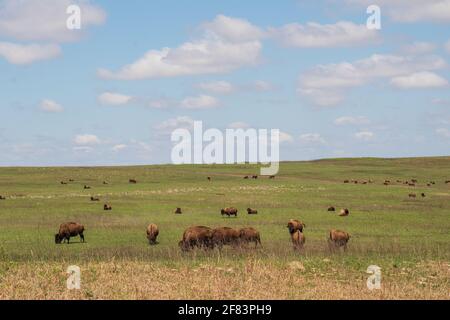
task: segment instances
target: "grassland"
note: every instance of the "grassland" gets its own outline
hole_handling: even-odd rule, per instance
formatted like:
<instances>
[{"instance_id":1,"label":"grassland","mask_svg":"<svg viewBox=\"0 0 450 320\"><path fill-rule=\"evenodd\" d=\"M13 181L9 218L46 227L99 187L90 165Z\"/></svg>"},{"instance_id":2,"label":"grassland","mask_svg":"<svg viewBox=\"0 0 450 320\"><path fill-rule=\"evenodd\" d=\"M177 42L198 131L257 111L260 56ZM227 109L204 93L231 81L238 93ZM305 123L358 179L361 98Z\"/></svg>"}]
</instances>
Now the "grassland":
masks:
<instances>
[{"instance_id":1,"label":"grassland","mask_svg":"<svg viewBox=\"0 0 450 320\"><path fill-rule=\"evenodd\" d=\"M277 179L244 180L242 176L258 174L258 167L250 165L106 167L88 168L0 168L0 194L7 197L0 202L0 299L228 299L450 299L450 184L443 183L450 178L450 157L404 159L345 159L282 163ZM253 226L261 232L263 247L257 250L228 248L222 251L181 253L177 245L185 228L192 225L225 226L236 227ZM86 244L79 244L77 238L71 245L55 245L53 238L61 222L77 221L85 225ZM302 254L293 252L286 226L287 220L297 218L305 222L306 247ZM347 253L329 254L326 243L327 231L336 227L352 234ZM65 269L70 265L79 265L82 271L82 288L78 291L67 291ZM369 291L366 286L366 267L375 264L382 268L382 290ZM145 227L152 222L158 224L160 233L158 246L149 246L145 237ZM239 218L225 218L220 215L220 207L235 206L240 210ZM344 219L326 210L329 205L350 209L350 216ZM372 184L343 184L344 179L373 180ZM417 179L418 183L414 188L395 181ZM260 214L250 217L244 212L247 207L257 208ZM110 203L114 209L110 212L103 212L102 203ZM183 208L183 215L173 215L175 207ZM90 196L101 197L101 203L89 201ZM413 200L407 196L415 192L419 197ZM138 184L128 184L129 178L138 180ZM385 179L391 180L393 185L382 185ZM436 185L426 186L428 181L435 181ZM84 190L83 185L89 185L92 189Z\"/></svg>"}]
</instances>

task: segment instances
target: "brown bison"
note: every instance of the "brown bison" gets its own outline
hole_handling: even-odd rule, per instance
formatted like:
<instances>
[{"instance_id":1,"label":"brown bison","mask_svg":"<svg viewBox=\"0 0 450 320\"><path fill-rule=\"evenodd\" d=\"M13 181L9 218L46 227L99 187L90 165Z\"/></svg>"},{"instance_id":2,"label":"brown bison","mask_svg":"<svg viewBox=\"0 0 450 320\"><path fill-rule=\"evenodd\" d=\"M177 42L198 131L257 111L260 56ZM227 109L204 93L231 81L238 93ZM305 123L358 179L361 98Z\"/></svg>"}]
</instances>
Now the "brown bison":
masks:
<instances>
[{"instance_id":1,"label":"brown bison","mask_svg":"<svg viewBox=\"0 0 450 320\"><path fill-rule=\"evenodd\" d=\"M240 238L240 234L239 231L228 227L221 227L213 230L212 235L212 244L220 249L225 245L229 245L236 246L239 242Z\"/></svg>"},{"instance_id":2,"label":"brown bison","mask_svg":"<svg viewBox=\"0 0 450 320\"><path fill-rule=\"evenodd\" d=\"M341 209L340 214L339 212L339 216L344 217L349 215L349 210L345 208L346 209Z\"/></svg>"},{"instance_id":3,"label":"brown bison","mask_svg":"<svg viewBox=\"0 0 450 320\"><path fill-rule=\"evenodd\" d=\"M416 198L416 194L412 194L412 193L408 195L410 199L411 198Z\"/></svg>"},{"instance_id":4,"label":"brown bison","mask_svg":"<svg viewBox=\"0 0 450 320\"><path fill-rule=\"evenodd\" d=\"M303 232L303 230L306 226L304 223L300 221L295 219L290 219L287 225L288 230L289 228L289 233L291 234L298 230L301 232Z\"/></svg>"},{"instance_id":5,"label":"brown bison","mask_svg":"<svg viewBox=\"0 0 450 320\"><path fill-rule=\"evenodd\" d=\"M150 245L154 245L157 244L157 238L159 234L159 230L157 225L155 224L149 224L146 230L147 238L149 242Z\"/></svg>"},{"instance_id":6,"label":"brown bison","mask_svg":"<svg viewBox=\"0 0 450 320\"><path fill-rule=\"evenodd\" d=\"M0 195L0 200L6 200L6 198L5 197Z\"/></svg>"},{"instance_id":7,"label":"brown bison","mask_svg":"<svg viewBox=\"0 0 450 320\"><path fill-rule=\"evenodd\" d=\"M108 205L109 204L104 204L104 211L111 211L112 210L112 206Z\"/></svg>"},{"instance_id":8,"label":"brown bison","mask_svg":"<svg viewBox=\"0 0 450 320\"><path fill-rule=\"evenodd\" d=\"M137 184L137 180L133 179L129 179L129 183L132 184Z\"/></svg>"},{"instance_id":9,"label":"brown bison","mask_svg":"<svg viewBox=\"0 0 450 320\"><path fill-rule=\"evenodd\" d=\"M60 225L59 231L55 236L55 243L58 244L62 243L62 242L67 240L68 245L70 242L70 238L80 235L80 239L83 243L85 241L83 233L85 229L84 226L78 223L74 222L67 222L69 223L64 223Z\"/></svg>"},{"instance_id":10,"label":"brown bison","mask_svg":"<svg viewBox=\"0 0 450 320\"><path fill-rule=\"evenodd\" d=\"M336 211L335 207L331 206L327 209L329 212L335 212Z\"/></svg>"},{"instance_id":11,"label":"brown bison","mask_svg":"<svg viewBox=\"0 0 450 320\"><path fill-rule=\"evenodd\" d=\"M207 179L209 181L213 180L212 179L212 178L208 176Z\"/></svg>"},{"instance_id":12,"label":"brown bison","mask_svg":"<svg viewBox=\"0 0 450 320\"><path fill-rule=\"evenodd\" d=\"M237 217L238 211L237 209L233 207L228 207L230 208L221 209L221 214L222 216L227 215L228 217L233 216Z\"/></svg>"},{"instance_id":13,"label":"brown bison","mask_svg":"<svg viewBox=\"0 0 450 320\"><path fill-rule=\"evenodd\" d=\"M258 176L257 175L253 175L252 178L252 179L256 179L254 180L258 179Z\"/></svg>"},{"instance_id":14,"label":"brown bison","mask_svg":"<svg viewBox=\"0 0 450 320\"><path fill-rule=\"evenodd\" d=\"M67 183L63 181L61 181L60 184L63 185L67 185Z\"/></svg>"},{"instance_id":15,"label":"brown bison","mask_svg":"<svg viewBox=\"0 0 450 320\"><path fill-rule=\"evenodd\" d=\"M260 247L261 246L260 233L255 229L250 227L248 228L243 228L239 230L239 235L240 243L243 244L247 244L253 242L255 243L255 249L259 243Z\"/></svg>"},{"instance_id":16,"label":"brown bison","mask_svg":"<svg viewBox=\"0 0 450 320\"><path fill-rule=\"evenodd\" d=\"M425 198L426 196L426 194L425 193L421 193L422 198Z\"/></svg>"},{"instance_id":17,"label":"brown bison","mask_svg":"<svg viewBox=\"0 0 450 320\"><path fill-rule=\"evenodd\" d=\"M174 213L177 214L182 214L182 212L181 208L177 208Z\"/></svg>"},{"instance_id":18,"label":"brown bison","mask_svg":"<svg viewBox=\"0 0 450 320\"><path fill-rule=\"evenodd\" d=\"M93 197L91 195L90 200L93 201L100 201L100 199L99 198Z\"/></svg>"},{"instance_id":19,"label":"brown bison","mask_svg":"<svg viewBox=\"0 0 450 320\"><path fill-rule=\"evenodd\" d=\"M249 176L244 176L244 179L247 179L245 180L249 179Z\"/></svg>"},{"instance_id":20,"label":"brown bison","mask_svg":"<svg viewBox=\"0 0 450 320\"><path fill-rule=\"evenodd\" d=\"M187 229L184 231L182 240L178 243L182 251L188 251L197 247L207 249L212 249L214 245L212 241L213 230L211 228L203 226L195 226Z\"/></svg>"},{"instance_id":21,"label":"brown bison","mask_svg":"<svg viewBox=\"0 0 450 320\"><path fill-rule=\"evenodd\" d=\"M448 184L450 183L450 180L446 180L445 183Z\"/></svg>"},{"instance_id":22,"label":"brown bison","mask_svg":"<svg viewBox=\"0 0 450 320\"><path fill-rule=\"evenodd\" d=\"M347 248L347 243L350 239L350 235L346 232L340 230L336 230L334 229L330 231L328 241L329 247L331 251L334 251L334 249L342 247L343 247L345 252Z\"/></svg>"},{"instance_id":23,"label":"brown bison","mask_svg":"<svg viewBox=\"0 0 450 320\"><path fill-rule=\"evenodd\" d=\"M247 208L247 212L249 215L253 215L258 214L258 211L254 209L250 208Z\"/></svg>"},{"instance_id":24,"label":"brown bison","mask_svg":"<svg viewBox=\"0 0 450 320\"><path fill-rule=\"evenodd\" d=\"M303 233L299 230L296 230L296 231L290 234L293 245L294 250L302 250L305 243L305 237Z\"/></svg>"},{"instance_id":25,"label":"brown bison","mask_svg":"<svg viewBox=\"0 0 450 320\"><path fill-rule=\"evenodd\" d=\"M91 189L91 187L87 185L84 185L84 189L87 190L87 189Z\"/></svg>"},{"instance_id":26,"label":"brown bison","mask_svg":"<svg viewBox=\"0 0 450 320\"><path fill-rule=\"evenodd\" d=\"M104 181L103 180L103 185L108 185L108 182Z\"/></svg>"},{"instance_id":27,"label":"brown bison","mask_svg":"<svg viewBox=\"0 0 450 320\"><path fill-rule=\"evenodd\" d=\"M348 180L344 180L344 183L348 184L350 181Z\"/></svg>"},{"instance_id":28,"label":"brown bison","mask_svg":"<svg viewBox=\"0 0 450 320\"><path fill-rule=\"evenodd\" d=\"M271 175L270 177L269 175L269 179L275 179L276 176L275 175Z\"/></svg>"}]
</instances>

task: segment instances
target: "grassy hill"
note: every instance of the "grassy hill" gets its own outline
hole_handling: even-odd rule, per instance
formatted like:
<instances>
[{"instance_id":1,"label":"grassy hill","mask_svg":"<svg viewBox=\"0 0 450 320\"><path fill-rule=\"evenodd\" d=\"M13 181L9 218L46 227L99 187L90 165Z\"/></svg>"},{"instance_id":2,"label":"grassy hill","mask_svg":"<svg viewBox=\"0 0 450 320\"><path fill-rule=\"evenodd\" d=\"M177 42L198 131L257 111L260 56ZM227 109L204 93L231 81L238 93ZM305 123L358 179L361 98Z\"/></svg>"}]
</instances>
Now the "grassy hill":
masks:
<instances>
[{"instance_id":1,"label":"grassy hill","mask_svg":"<svg viewBox=\"0 0 450 320\"><path fill-rule=\"evenodd\" d=\"M244 175L259 174L258 166L251 165L98 167L92 168L0 168L0 193L7 200L0 200L0 298L204 298L442 298L449 299L450 213L450 179L450 157L400 159L337 159L306 162L284 162L276 179L243 180ZM260 230L263 247L257 250L227 248L222 251L181 253L177 245L185 228L194 225L242 227L251 226ZM85 225L86 244L80 244L76 238L71 245L55 245L53 237L62 222L76 221ZM306 248L302 254L293 252L286 224L291 217L305 221ZM347 253L329 254L326 240L330 228L343 229L352 235ZM66 267L73 264L81 266L83 286L81 291L71 292L65 289ZM366 288L366 269L371 264L380 265L383 273L383 289L372 292ZM160 227L159 245L149 247L145 237L145 228L150 223L155 223ZM220 215L220 208L233 205L239 209L239 218L225 218ZM351 216L343 218L326 211L331 204L338 209L348 208ZM249 217L244 210L249 207L258 209L259 215ZM401 182L417 178L418 182L414 188ZM110 212L103 211L104 202L114 207ZM177 206L183 209L183 215L172 214ZM100 197L101 202L90 202L90 196ZM343 180L356 180L360 183L344 184ZM149 282L159 284L158 290L152 289ZM411 193L418 194L416 199L407 197ZM136 179L138 184L130 184L128 179ZM392 182L387 186L383 184L386 179ZM83 185L89 185L92 189L84 190ZM371 179L373 183L361 184Z\"/></svg>"}]
</instances>

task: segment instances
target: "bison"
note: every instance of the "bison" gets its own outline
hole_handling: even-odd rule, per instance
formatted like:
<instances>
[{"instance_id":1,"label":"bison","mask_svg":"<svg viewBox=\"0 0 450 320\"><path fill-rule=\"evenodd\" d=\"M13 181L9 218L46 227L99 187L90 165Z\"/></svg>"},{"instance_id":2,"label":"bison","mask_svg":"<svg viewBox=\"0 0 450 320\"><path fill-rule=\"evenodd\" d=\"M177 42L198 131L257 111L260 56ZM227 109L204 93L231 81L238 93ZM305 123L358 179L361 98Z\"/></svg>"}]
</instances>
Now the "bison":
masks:
<instances>
[{"instance_id":1,"label":"bison","mask_svg":"<svg viewBox=\"0 0 450 320\"><path fill-rule=\"evenodd\" d=\"M336 211L335 207L331 206L327 209L329 212L335 212Z\"/></svg>"},{"instance_id":2,"label":"bison","mask_svg":"<svg viewBox=\"0 0 450 320\"><path fill-rule=\"evenodd\" d=\"M258 179L258 176L257 175L253 175L252 178L252 179L256 179L254 180Z\"/></svg>"},{"instance_id":3,"label":"bison","mask_svg":"<svg viewBox=\"0 0 450 320\"><path fill-rule=\"evenodd\" d=\"M350 182L349 180L344 180L345 185L346 184Z\"/></svg>"},{"instance_id":4,"label":"bison","mask_svg":"<svg viewBox=\"0 0 450 320\"><path fill-rule=\"evenodd\" d=\"M271 175L270 177L269 175L269 179L275 179L275 175Z\"/></svg>"},{"instance_id":5,"label":"bison","mask_svg":"<svg viewBox=\"0 0 450 320\"><path fill-rule=\"evenodd\" d=\"M181 208L177 208L174 213L177 214L182 214L182 212Z\"/></svg>"},{"instance_id":6,"label":"bison","mask_svg":"<svg viewBox=\"0 0 450 320\"><path fill-rule=\"evenodd\" d=\"M104 204L104 211L111 211L112 210L112 206L108 205L109 204Z\"/></svg>"},{"instance_id":7,"label":"bison","mask_svg":"<svg viewBox=\"0 0 450 320\"><path fill-rule=\"evenodd\" d=\"M411 198L416 198L416 194L412 194L412 193L408 195L410 199Z\"/></svg>"},{"instance_id":8,"label":"bison","mask_svg":"<svg viewBox=\"0 0 450 320\"><path fill-rule=\"evenodd\" d=\"M299 221L299 220L292 219L290 220L289 221L287 225L288 230L289 228L289 233L291 234L298 230L301 232L303 232L303 230L306 226L304 223Z\"/></svg>"},{"instance_id":9,"label":"bison","mask_svg":"<svg viewBox=\"0 0 450 320\"><path fill-rule=\"evenodd\" d=\"M208 176L207 179L209 181L213 180L212 179L212 178Z\"/></svg>"},{"instance_id":10,"label":"bison","mask_svg":"<svg viewBox=\"0 0 450 320\"><path fill-rule=\"evenodd\" d=\"M190 227L183 232L183 237L179 244L182 251L188 251L197 247L207 249L212 249L214 245L212 241L213 230L211 228L203 226L193 226L195 227Z\"/></svg>"},{"instance_id":11,"label":"bison","mask_svg":"<svg viewBox=\"0 0 450 320\"><path fill-rule=\"evenodd\" d=\"M104 181L103 180L103 185L108 185L108 182Z\"/></svg>"},{"instance_id":12,"label":"bison","mask_svg":"<svg viewBox=\"0 0 450 320\"><path fill-rule=\"evenodd\" d=\"M244 179L248 180L249 178L249 176L244 176Z\"/></svg>"},{"instance_id":13,"label":"bison","mask_svg":"<svg viewBox=\"0 0 450 320\"><path fill-rule=\"evenodd\" d=\"M60 184L63 185L67 185L67 183L63 181L61 181Z\"/></svg>"},{"instance_id":14,"label":"bison","mask_svg":"<svg viewBox=\"0 0 450 320\"><path fill-rule=\"evenodd\" d=\"M341 209L340 214L339 212L339 216L344 217L349 215L349 210L345 208L346 209Z\"/></svg>"},{"instance_id":15,"label":"bison","mask_svg":"<svg viewBox=\"0 0 450 320\"><path fill-rule=\"evenodd\" d=\"M85 242L84 235L83 233L85 229L84 226L78 223L74 222L67 222L69 223L64 223L60 225L59 231L55 236L55 243L58 244L62 243L62 242L67 240L68 245L70 242L70 237L74 237L79 235L82 242Z\"/></svg>"},{"instance_id":16,"label":"bison","mask_svg":"<svg viewBox=\"0 0 450 320\"><path fill-rule=\"evenodd\" d=\"M255 229L250 227L248 228L243 228L239 230L239 235L240 243L243 244L247 244L253 242L255 243L255 249L259 243L260 247L261 246L260 233Z\"/></svg>"},{"instance_id":17,"label":"bison","mask_svg":"<svg viewBox=\"0 0 450 320\"><path fill-rule=\"evenodd\" d=\"M90 200L93 201L100 201L100 199L99 198L93 197L91 195Z\"/></svg>"},{"instance_id":18,"label":"bison","mask_svg":"<svg viewBox=\"0 0 450 320\"><path fill-rule=\"evenodd\" d=\"M157 238L159 234L159 230L157 225L155 224L149 224L146 230L147 238L149 242L150 245L154 245L157 244Z\"/></svg>"},{"instance_id":19,"label":"bison","mask_svg":"<svg viewBox=\"0 0 450 320\"><path fill-rule=\"evenodd\" d=\"M129 179L129 183L132 184L137 184L137 180L133 179Z\"/></svg>"},{"instance_id":20,"label":"bison","mask_svg":"<svg viewBox=\"0 0 450 320\"><path fill-rule=\"evenodd\" d=\"M350 236L347 232L339 230L332 229L329 234L328 243L330 250L330 251L334 251L334 249L342 247L344 248L345 252L347 248L347 242L349 241L350 237Z\"/></svg>"},{"instance_id":21,"label":"bison","mask_svg":"<svg viewBox=\"0 0 450 320\"><path fill-rule=\"evenodd\" d=\"M0 196L0 200L6 200L6 197L2 196Z\"/></svg>"},{"instance_id":22,"label":"bison","mask_svg":"<svg viewBox=\"0 0 450 320\"><path fill-rule=\"evenodd\" d=\"M212 244L220 249L225 245L229 245L236 246L239 242L240 238L240 234L239 231L228 227L221 227L213 230L212 235Z\"/></svg>"},{"instance_id":23,"label":"bison","mask_svg":"<svg viewBox=\"0 0 450 320\"><path fill-rule=\"evenodd\" d=\"M87 185L84 185L84 189L87 190L87 189L91 189L91 187Z\"/></svg>"},{"instance_id":24,"label":"bison","mask_svg":"<svg viewBox=\"0 0 450 320\"><path fill-rule=\"evenodd\" d=\"M422 198L425 198L426 196L426 194L425 193L421 193Z\"/></svg>"},{"instance_id":25,"label":"bison","mask_svg":"<svg viewBox=\"0 0 450 320\"><path fill-rule=\"evenodd\" d=\"M305 237L303 233L299 230L296 230L296 231L290 234L293 245L294 250L302 250L305 243Z\"/></svg>"},{"instance_id":26,"label":"bison","mask_svg":"<svg viewBox=\"0 0 450 320\"><path fill-rule=\"evenodd\" d=\"M222 216L227 215L228 217L233 216L237 217L238 211L237 209L233 207L228 207L230 208L221 209L221 214Z\"/></svg>"},{"instance_id":27,"label":"bison","mask_svg":"<svg viewBox=\"0 0 450 320\"><path fill-rule=\"evenodd\" d=\"M247 208L247 212L249 215L253 215L258 214L258 211L254 209L250 208Z\"/></svg>"}]
</instances>

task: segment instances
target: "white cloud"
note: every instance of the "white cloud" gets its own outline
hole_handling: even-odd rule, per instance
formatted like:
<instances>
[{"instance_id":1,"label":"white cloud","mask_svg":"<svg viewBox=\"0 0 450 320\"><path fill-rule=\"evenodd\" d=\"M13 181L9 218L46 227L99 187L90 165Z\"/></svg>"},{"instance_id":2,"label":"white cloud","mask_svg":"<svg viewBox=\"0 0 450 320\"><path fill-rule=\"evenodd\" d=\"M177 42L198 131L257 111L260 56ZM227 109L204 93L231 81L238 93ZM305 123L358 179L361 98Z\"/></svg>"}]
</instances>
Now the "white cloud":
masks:
<instances>
[{"instance_id":1,"label":"white cloud","mask_svg":"<svg viewBox=\"0 0 450 320\"><path fill-rule=\"evenodd\" d=\"M75 136L74 141L75 144L81 146L85 146L96 145L101 143L100 139L95 135L89 134L83 134Z\"/></svg>"},{"instance_id":2,"label":"white cloud","mask_svg":"<svg viewBox=\"0 0 450 320\"><path fill-rule=\"evenodd\" d=\"M44 99L39 105L39 109L42 111L52 113L64 112L64 108L59 104L54 101L48 99Z\"/></svg>"},{"instance_id":3,"label":"white cloud","mask_svg":"<svg viewBox=\"0 0 450 320\"><path fill-rule=\"evenodd\" d=\"M105 92L98 96L98 102L104 105L118 106L127 104L131 102L133 98L133 97L130 96L117 93L109 92Z\"/></svg>"},{"instance_id":4,"label":"white cloud","mask_svg":"<svg viewBox=\"0 0 450 320\"><path fill-rule=\"evenodd\" d=\"M176 129L185 129L189 130L193 129L194 125L194 120L191 118L187 116L181 116L179 117L173 118L166 120L159 124L155 126L155 130L156 129L165 133L170 132Z\"/></svg>"},{"instance_id":5,"label":"white cloud","mask_svg":"<svg viewBox=\"0 0 450 320\"><path fill-rule=\"evenodd\" d=\"M449 53L450 55L450 40L448 41L444 44L444 47L448 54Z\"/></svg>"},{"instance_id":6,"label":"white cloud","mask_svg":"<svg viewBox=\"0 0 450 320\"><path fill-rule=\"evenodd\" d=\"M258 27L253 25L246 20L242 19L229 17L222 15L218 15L213 21L203 24L203 28L207 34L213 37L218 37L226 40L232 42L244 42L251 41L263 38L267 34L263 30Z\"/></svg>"},{"instance_id":7,"label":"white cloud","mask_svg":"<svg viewBox=\"0 0 450 320\"><path fill-rule=\"evenodd\" d=\"M349 116L342 116L344 117L340 117L334 120L334 124L339 126L348 125L366 125L370 123L370 121L367 117L361 116L355 116L357 117Z\"/></svg>"},{"instance_id":8,"label":"white cloud","mask_svg":"<svg viewBox=\"0 0 450 320\"><path fill-rule=\"evenodd\" d=\"M298 92L311 99L313 103L323 106L329 106L334 105L342 101L343 97L343 91L346 89L363 85L380 78L389 78L408 75L419 72L441 69L446 66L446 62L439 57L433 55L429 56L410 56L382 55L376 54L367 58L355 61L354 63L344 62L336 64L320 65L302 75L299 82Z\"/></svg>"},{"instance_id":9,"label":"white cloud","mask_svg":"<svg viewBox=\"0 0 450 320\"><path fill-rule=\"evenodd\" d=\"M395 77L391 79L391 84L398 88L406 89L429 88L434 88L445 87L448 85L448 81L444 78L434 73L430 72L419 72L408 75L404 76Z\"/></svg>"},{"instance_id":10,"label":"white cloud","mask_svg":"<svg viewBox=\"0 0 450 320\"><path fill-rule=\"evenodd\" d=\"M450 130L445 128L439 128L434 132L440 136L446 138L450 138Z\"/></svg>"},{"instance_id":11,"label":"white cloud","mask_svg":"<svg viewBox=\"0 0 450 320\"><path fill-rule=\"evenodd\" d=\"M373 139L374 137L375 136L373 132L367 131L360 131L362 132L357 132L355 135L355 137L359 140L365 141L369 141Z\"/></svg>"},{"instance_id":12,"label":"white cloud","mask_svg":"<svg viewBox=\"0 0 450 320\"><path fill-rule=\"evenodd\" d=\"M215 108L219 106L219 101L214 97L206 95L200 95L198 96L192 97L188 97L182 100L181 103L181 107L187 109L208 109Z\"/></svg>"},{"instance_id":13,"label":"white cloud","mask_svg":"<svg viewBox=\"0 0 450 320\"><path fill-rule=\"evenodd\" d=\"M322 24L311 22L304 25L296 23L288 24L279 28L269 28L271 37L285 46L292 47L308 48L321 47L337 47L358 45L372 43L378 39L378 33L374 30L369 30L365 24L358 25L347 21L340 21L334 24Z\"/></svg>"},{"instance_id":14,"label":"white cloud","mask_svg":"<svg viewBox=\"0 0 450 320\"><path fill-rule=\"evenodd\" d=\"M281 131L279 133L279 143L289 143L294 142L294 138L289 134L285 132Z\"/></svg>"},{"instance_id":15,"label":"white cloud","mask_svg":"<svg viewBox=\"0 0 450 320\"><path fill-rule=\"evenodd\" d=\"M229 94L235 91L236 89L232 84L226 81L217 81L213 82L207 82L198 84L196 87L205 91L211 92L217 94Z\"/></svg>"},{"instance_id":16,"label":"white cloud","mask_svg":"<svg viewBox=\"0 0 450 320\"><path fill-rule=\"evenodd\" d=\"M236 122L230 123L228 126L228 128L233 129L246 129L250 127L250 125L244 122L238 121Z\"/></svg>"},{"instance_id":17,"label":"white cloud","mask_svg":"<svg viewBox=\"0 0 450 320\"><path fill-rule=\"evenodd\" d=\"M33 0L29 1L19 0L0 0L0 37L7 37L24 41L37 41L62 42L73 41L79 39L85 29L93 25L99 25L104 23L106 19L106 14L101 8L92 4L87 0L80 1L76 0ZM80 5L82 18L82 28L78 31L69 30L66 26L66 21L69 16L66 12L67 7L73 4Z\"/></svg>"},{"instance_id":18,"label":"white cloud","mask_svg":"<svg viewBox=\"0 0 450 320\"><path fill-rule=\"evenodd\" d=\"M274 88L272 84L266 81L258 80L254 82L253 86L256 91L263 92L270 91Z\"/></svg>"},{"instance_id":19,"label":"white cloud","mask_svg":"<svg viewBox=\"0 0 450 320\"><path fill-rule=\"evenodd\" d=\"M402 48L402 52L409 55L416 55L427 54L431 53L436 49L436 45L432 43L426 42L414 42L414 43L407 45Z\"/></svg>"},{"instance_id":20,"label":"white cloud","mask_svg":"<svg viewBox=\"0 0 450 320\"><path fill-rule=\"evenodd\" d=\"M52 44L47 45L31 44L26 45L16 44L8 42L0 42L0 57L3 56L9 63L22 65L31 63L42 60L46 60L54 58L61 54L61 49L58 45Z\"/></svg>"},{"instance_id":21,"label":"white cloud","mask_svg":"<svg viewBox=\"0 0 450 320\"><path fill-rule=\"evenodd\" d=\"M84 146L76 146L78 147L73 147L72 150L77 153L89 153L93 151L94 149L92 147Z\"/></svg>"},{"instance_id":22,"label":"white cloud","mask_svg":"<svg viewBox=\"0 0 450 320\"><path fill-rule=\"evenodd\" d=\"M376 4L382 8L382 15L384 11L393 21L409 23L422 21L437 22L450 22L450 0L425 0L427 1L419 0L377 0ZM371 0L346 0L349 2L356 3L366 7L369 5L375 3Z\"/></svg>"},{"instance_id":23,"label":"white cloud","mask_svg":"<svg viewBox=\"0 0 450 320\"><path fill-rule=\"evenodd\" d=\"M126 146L128 145L122 144L116 144L118 145L114 145L112 148L112 151L115 152L119 152L128 147Z\"/></svg>"},{"instance_id":24,"label":"white cloud","mask_svg":"<svg viewBox=\"0 0 450 320\"><path fill-rule=\"evenodd\" d=\"M227 73L242 67L255 65L259 62L262 45L258 39L248 39L248 35L241 39L235 33L240 27L243 20L231 18L227 18L227 22L221 26L219 31L215 27L212 29L208 29L208 24L203 25L205 33L202 39L184 43L175 49L168 48L164 48L160 50L150 50L140 59L130 64L123 67L118 72L102 69L98 70L98 75L105 79L134 80L154 78L182 76L204 74L216 74Z\"/></svg>"},{"instance_id":25,"label":"white cloud","mask_svg":"<svg viewBox=\"0 0 450 320\"><path fill-rule=\"evenodd\" d=\"M313 144L325 144L326 142L325 140L320 134L316 133L308 133L300 135L300 140L302 143Z\"/></svg>"}]
</instances>

